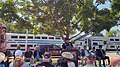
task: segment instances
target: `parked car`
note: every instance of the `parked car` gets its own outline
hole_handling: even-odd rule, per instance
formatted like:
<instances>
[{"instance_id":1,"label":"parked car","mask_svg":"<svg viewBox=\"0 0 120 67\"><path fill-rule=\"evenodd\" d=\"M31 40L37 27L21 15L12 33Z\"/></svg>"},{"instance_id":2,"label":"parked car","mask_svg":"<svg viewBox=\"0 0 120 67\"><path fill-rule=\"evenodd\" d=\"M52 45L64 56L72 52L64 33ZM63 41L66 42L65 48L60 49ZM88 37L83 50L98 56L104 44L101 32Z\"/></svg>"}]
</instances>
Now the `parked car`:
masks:
<instances>
[{"instance_id":1,"label":"parked car","mask_svg":"<svg viewBox=\"0 0 120 67\"><path fill-rule=\"evenodd\" d=\"M39 45L40 48L43 54L44 54L45 50L46 51L50 52L52 56L61 56L62 48L60 46L52 44L45 44L43 45Z\"/></svg>"}]
</instances>

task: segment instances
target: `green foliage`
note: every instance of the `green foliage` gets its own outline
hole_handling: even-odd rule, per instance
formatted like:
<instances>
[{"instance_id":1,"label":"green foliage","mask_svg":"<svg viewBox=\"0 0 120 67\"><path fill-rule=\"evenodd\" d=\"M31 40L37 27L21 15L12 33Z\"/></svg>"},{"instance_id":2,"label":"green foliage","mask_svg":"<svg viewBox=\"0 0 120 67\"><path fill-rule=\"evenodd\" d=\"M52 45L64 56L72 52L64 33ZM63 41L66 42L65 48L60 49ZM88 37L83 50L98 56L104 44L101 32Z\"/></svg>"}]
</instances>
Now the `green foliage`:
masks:
<instances>
[{"instance_id":1,"label":"green foliage","mask_svg":"<svg viewBox=\"0 0 120 67\"><path fill-rule=\"evenodd\" d=\"M105 36L110 37L120 37L120 30L109 30L111 31L107 32Z\"/></svg>"},{"instance_id":2,"label":"green foliage","mask_svg":"<svg viewBox=\"0 0 120 67\"><path fill-rule=\"evenodd\" d=\"M105 3L106 0L96 0L96 2L94 2L98 5L95 5L93 4L94 0L7 0L4 4L3 1L0 5L0 18L6 22L8 27L10 26L9 31L12 32L21 33L25 33L27 28L28 30L29 28L29 33L39 34L46 33L44 34L55 35L59 35L64 38L64 34L68 39L69 37L69 36L76 33L76 29L80 31L80 33L82 32L86 32L84 33L87 34L93 33L97 34L103 30L104 29L110 30L111 27L115 25L116 25L117 21L116 23L114 16L113 18L113 13L115 11L107 10L109 9L98 10L97 6ZM117 17L119 17L120 15L118 14L114 14Z\"/></svg>"},{"instance_id":3,"label":"green foliage","mask_svg":"<svg viewBox=\"0 0 120 67\"><path fill-rule=\"evenodd\" d=\"M116 21L116 22L120 20L120 10L119 5L120 7L120 1L118 0L112 0L111 7L112 9L111 10L112 14L114 17ZM120 23L118 24L119 26L120 24Z\"/></svg>"}]
</instances>

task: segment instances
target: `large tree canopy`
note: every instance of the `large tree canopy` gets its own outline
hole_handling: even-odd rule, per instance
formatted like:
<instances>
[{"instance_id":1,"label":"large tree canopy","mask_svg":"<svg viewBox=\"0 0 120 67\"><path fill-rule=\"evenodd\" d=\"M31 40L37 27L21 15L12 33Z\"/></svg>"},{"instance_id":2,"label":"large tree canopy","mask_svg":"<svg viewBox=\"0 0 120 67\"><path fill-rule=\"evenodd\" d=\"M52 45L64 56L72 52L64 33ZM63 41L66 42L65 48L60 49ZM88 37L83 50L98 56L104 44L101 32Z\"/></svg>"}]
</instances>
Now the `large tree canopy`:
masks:
<instances>
[{"instance_id":1,"label":"large tree canopy","mask_svg":"<svg viewBox=\"0 0 120 67\"><path fill-rule=\"evenodd\" d=\"M71 39L77 36L79 36L78 39L80 38L79 34L80 34L83 32L85 32L85 36L92 33L97 34L103 30L103 29L110 30L111 27L116 25L117 22L113 16L112 11L108 9L106 9L98 10L97 6L98 6L105 3L105 1L110 1L108 0L96 0L94 3L94 0L8 0L5 2L0 1L0 18L5 21L8 26L8 29L12 32L21 33L25 33L25 29L29 29L29 32L31 32L35 34L41 34L43 33L53 35L59 35L64 38L65 37L69 38L71 34L75 34L77 29L80 32L71 38Z\"/></svg>"}]
</instances>

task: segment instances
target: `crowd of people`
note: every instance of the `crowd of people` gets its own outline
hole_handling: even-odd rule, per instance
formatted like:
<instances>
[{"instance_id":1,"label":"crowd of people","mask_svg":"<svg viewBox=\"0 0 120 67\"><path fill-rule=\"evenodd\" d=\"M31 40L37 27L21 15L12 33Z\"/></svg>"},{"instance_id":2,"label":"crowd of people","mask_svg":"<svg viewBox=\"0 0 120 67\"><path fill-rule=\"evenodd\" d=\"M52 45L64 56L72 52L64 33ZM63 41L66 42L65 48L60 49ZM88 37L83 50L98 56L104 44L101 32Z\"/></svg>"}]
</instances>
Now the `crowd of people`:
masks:
<instances>
[{"instance_id":1,"label":"crowd of people","mask_svg":"<svg viewBox=\"0 0 120 67\"><path fill-rule=\"evenodd\" d=\"M14 51L13 55L11 55L10 51L5 50L5 51L0 52L0 67L35 67L33 66L38 67L42 67L40 66L49 67L56 67L54 66L58 67L76 67L76 64L73 59L74 57L74 56L71 52L67 51L61 53L61 57L57 60L57 64L55 65L53 65L52 61L51 54L49 51L45 52L43 52L41 51L39 46L36 47L34 51L31 51L29 46L28 48L27 46L27 49L24 53L21 49L19 45L15 51ZM99 67L102 67L101 61L102 59L103 63L104 67L105 67L106 64L105 63L106 58L108 62L107 62L109 66L110 64L110 59L107 55L106 57L106 50L105 52L102 48L102 45L100 45L98 49L94 49L96 48L94 46L90 51L87 46L83 46L83 48L75 46L76 45L72 45L74 44L70 42L69 39L66 39L64 45L63 43L62 48L63 52L64 50L68 50L77 49L78 50L77 54L79 56L75 59L82 61L81 65L88 67L93 67L97 66L96 60L97 61L99 62ZM11 56L14 56L14 60L10 63L8 59L9 59L10 55ZM38 63L36 64L35 62L37 61ZM6 56L7 58L5 61ZM2 57L4 58L1 58ZM28 62L30 63L27 63Z\"/></svg>"}]
</instances>

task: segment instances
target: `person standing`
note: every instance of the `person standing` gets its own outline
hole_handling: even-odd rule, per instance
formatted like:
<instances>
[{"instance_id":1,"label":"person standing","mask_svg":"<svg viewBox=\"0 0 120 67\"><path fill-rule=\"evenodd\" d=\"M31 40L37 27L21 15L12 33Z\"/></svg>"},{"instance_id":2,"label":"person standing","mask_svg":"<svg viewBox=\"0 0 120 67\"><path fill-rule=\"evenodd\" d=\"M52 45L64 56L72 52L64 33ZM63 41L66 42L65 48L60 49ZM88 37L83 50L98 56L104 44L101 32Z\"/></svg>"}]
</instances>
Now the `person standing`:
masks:
<instances>
[{"instance_id":1,"label":"person standing","mask_svg":"<svg viewBox=\"0 0 120 67\"><path fill-rule=\"evenodd\" d=\"M40 50L39 46L36 46L36 50L34 52L34 58L38 61L42 58L42 54Z\"/></svg>"},{"instance_id":2,"label":"person standing","mask_svg":"<svg viewBox=\"0 0 120 67\"><path fill-rule=\"evenodd\" d=\"M51 57L50 54L46 53L45 53L43 58L43 62L39 64L36 65L36 67L44 67L42 66L49 67L53 67L55 66L51 64L53 63L49 62L51 61Z\"/></svg>"},{"instance_id":3,"label":"person standing","mask_svg":"<svg viewBox=\"0 0 120 67\"><path fill-rule=\"evenodd\" d=\"M5 58L5 54L2 52L0 52L0 67L5 67L5 65L6 64L2 63L3 62Z\"/></svg>"},{"instance_id":4,"label":"person standing","mask_svg":"<svg viewBox=\"0 0 120 67\"><path fill-rule=\"evenodd\" d=\"M65 38L65 43L63 43L62 48L64 50L68 49L69 50L73 48L73 44L69 41L71 40L67 38Z\"/></svg>"},{"instance_id":5,"label":"person standing","mask_svg":"<svg viewBox=\"0 0 120 67\"><path fill-rule=\"evenodd\" d=\"M32 57L33 53L34 52L30 51L30 47L27 47L27 51L25 53L25 61L28 62L29 62L31 57Z\"/></svg>"},{"instance_id":6,"label":"person standing","mask_svg":"<svg viewBox=\"0 0 120 67\"><path fill-rule=\"evenodd\" d=\"M103 59L103 64L105 67L105 61L107 58L108 62L108 66L110 63L110 58L108 56L107 57L105 52L102 48L102 45L99 45L99 49L95 50L97 51L97 55L101 58L102 61Z\"/></svg>"},{"instance_id":7,"label":"person standing","mask_svg":"<svg viewBox=\"0 0 120 67\"><path fill-rule=\"evenodd\" d=\"M82 57L85 57L89 55L89 49L88 51L87 46L84 46L83 50L82 48Z\"/></svg>"},{"instance_id":8,"label":"person standing","mask_svg":"<svg viewBox=\"0 0 120 67\"><path fill-rule=\"evenodd\" d=\"M95 56L96 60L98 60L99 62L99 67L103 67L101 65L101 56L100 58L97 54L97 52L94 46L92 49L92 50ZM95 66L97 66L96 63L96 61L95 62Z\"/></svg>"},{"instance_id":9,"label":"person standing","mask_svg":"<svg viewBox=\"0 0 120 67\"><path fill-rule=\"evenodd\" d=\"M119 46L116 46L116 54L119 55Z\"/></svg>"}]
</instances>

